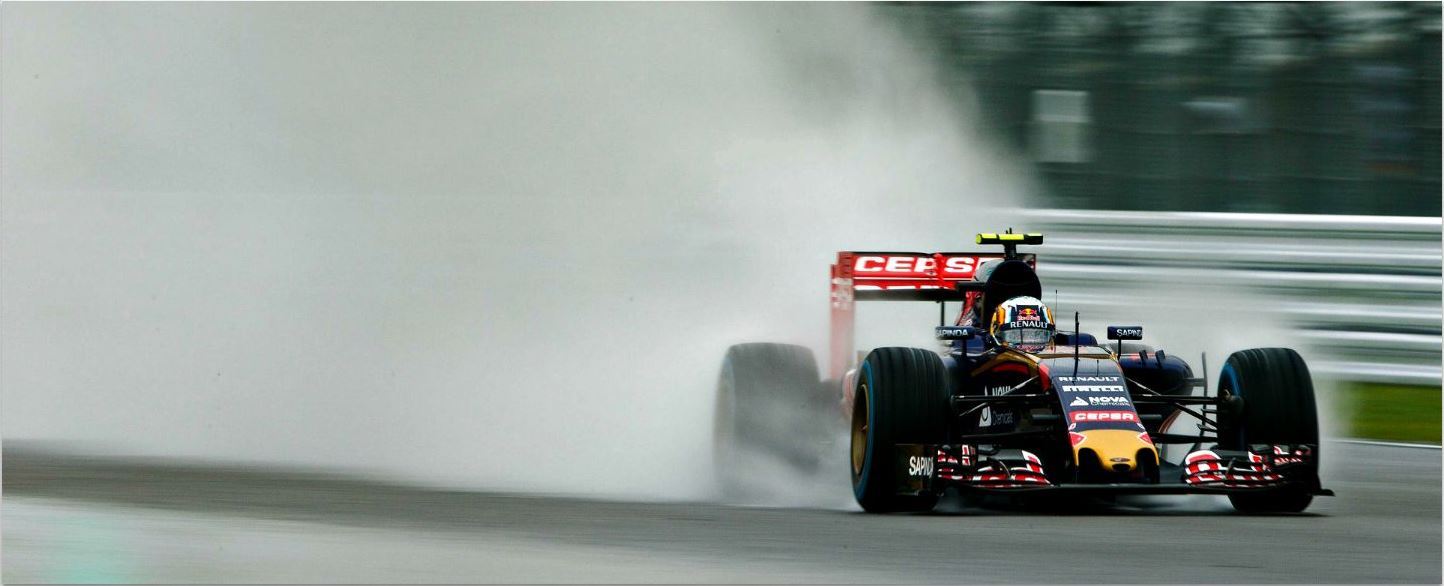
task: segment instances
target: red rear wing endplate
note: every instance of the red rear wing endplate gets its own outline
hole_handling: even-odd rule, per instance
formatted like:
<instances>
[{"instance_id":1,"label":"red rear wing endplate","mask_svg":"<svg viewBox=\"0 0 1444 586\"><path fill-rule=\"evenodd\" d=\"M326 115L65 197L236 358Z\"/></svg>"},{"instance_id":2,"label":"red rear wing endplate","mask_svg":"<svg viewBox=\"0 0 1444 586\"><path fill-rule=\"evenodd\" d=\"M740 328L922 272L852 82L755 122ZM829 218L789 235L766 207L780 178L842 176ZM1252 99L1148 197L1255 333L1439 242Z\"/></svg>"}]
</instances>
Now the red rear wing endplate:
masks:
<instances>
[{"instance_id":1,"label":"red rear wing endplate","mask_svg":"<svg viewBox=\"0 0 1444 586\"><path fill-rule=\"evenodd\" d=\"M962 252L927 253L911 252L868 252L844 251L838 253L837 262L831 266L831 347L829 368L830 378L839 380L850 365L854 348L854 302L875 300L890 301L963 301L968 293L957 288L957 283L974 283L978 265L985 260L1005 258L1002 253ZM1036 268L1036 254L1019 254L1017 258Z\"/></svg>"}]
</instances>

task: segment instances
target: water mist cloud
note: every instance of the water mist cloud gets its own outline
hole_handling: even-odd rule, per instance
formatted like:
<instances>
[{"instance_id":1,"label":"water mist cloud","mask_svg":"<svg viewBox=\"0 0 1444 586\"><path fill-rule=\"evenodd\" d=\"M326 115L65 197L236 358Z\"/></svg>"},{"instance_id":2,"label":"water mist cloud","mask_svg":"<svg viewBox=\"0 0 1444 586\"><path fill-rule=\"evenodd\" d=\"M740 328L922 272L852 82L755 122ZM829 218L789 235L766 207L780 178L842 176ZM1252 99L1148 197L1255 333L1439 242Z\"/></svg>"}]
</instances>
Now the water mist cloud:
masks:
<instances>
[{"instance_id":1,"label":"water mist cloud","mask_svg":"<svg viewBox=\"0 0 1444 586\"><path fill-rule=\"evenodd\" d=\"M490 4L6 5L4 27L3 369L4 437L90 441L126 453L349 467L462 486L684 498L703 492L713 379L726 344L760 338L824 347L827 262L838 248L953 248L1003 215L972 207L1020 199L1026 182L1019 169L970 131L969 116L941 89L926 57L863 5ZM872 316L880 343L917 343L926 330Z\"/></svg>"}]
</instances>

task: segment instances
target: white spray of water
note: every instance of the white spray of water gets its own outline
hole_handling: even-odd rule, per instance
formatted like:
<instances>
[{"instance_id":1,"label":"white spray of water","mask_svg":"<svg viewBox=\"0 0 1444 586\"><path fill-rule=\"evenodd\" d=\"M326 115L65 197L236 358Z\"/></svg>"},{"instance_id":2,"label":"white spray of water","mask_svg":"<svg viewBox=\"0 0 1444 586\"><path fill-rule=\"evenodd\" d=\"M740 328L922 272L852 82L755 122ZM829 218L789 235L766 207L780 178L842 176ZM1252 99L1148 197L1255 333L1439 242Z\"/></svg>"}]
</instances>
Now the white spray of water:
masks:
<instances>
[{"instance_id":1,"label":"white spray of water","mask_svg":"<svg viewBox=\"0 0 1444 586\"><path fill-rule=\"evenodd\" d=\"M480 4L408 5L6 5L4 24L4 77L3 352L4 437L89 441L116 452L356 468L429 482L498 489L677 498L705 493L712 386L726 344L763 338L825 347L827 263L838 249L932 250L958 247L1000 217L978 206L1020 199L1025 181L1008 159L985 149L921 55L864 6ZM915 343L934 307L874 309L860 342ZM888 311L927 316L887 321Z\"/></svg>"}]
</instances>

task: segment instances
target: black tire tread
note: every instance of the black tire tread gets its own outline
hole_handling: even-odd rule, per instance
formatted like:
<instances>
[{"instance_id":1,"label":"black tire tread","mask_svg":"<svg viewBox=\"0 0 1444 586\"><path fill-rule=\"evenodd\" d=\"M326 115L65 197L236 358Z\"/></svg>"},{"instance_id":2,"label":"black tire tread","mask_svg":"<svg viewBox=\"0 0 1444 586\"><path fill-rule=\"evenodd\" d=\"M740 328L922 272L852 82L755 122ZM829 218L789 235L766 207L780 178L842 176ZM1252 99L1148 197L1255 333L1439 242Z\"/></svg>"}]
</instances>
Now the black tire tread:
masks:
<instances>
[{"instance_id":1,"label":"black tire tread","mask_svg":"<svg viewBox=\"0 0 1444 586\"><path fill-rule=\"evenodd\" d=\"M868 512L931 511L938 499L937 495L896 495L893 462L893 449L896 444L938 444L945 441L950 407L946 368L936 353L914 348L890 347L875 349L865 360L873 376L874 406L872 438L876 444L868 447L872 453L869 464L868 482L857 502ZM854 490L860 477L854 477Z\"/></svg>"},{"instance_id":2,"label":"black tire tread","mask_svg":"<svg viewBox=\"0 0 1444 586\"><path fill-rule=\"evenodd\" d=\"M1225 364L1232 366L1243 401L1243 412L1219 445L1227 449L1247 449L1250 444L1310 444L1315 446L1315 462L1318 456L1319 432L1316 401L1311 376L1305 362L1297 352L1288 348L1259 348L1234 352ZM1249 513L1301 512L1310 504L1312 497L1308 489L1295 486L1266 492L1230 495L1230 501L1238 511ZM1228 382L1220 379L1220 389Z\"/></svg>"}]
</instances>

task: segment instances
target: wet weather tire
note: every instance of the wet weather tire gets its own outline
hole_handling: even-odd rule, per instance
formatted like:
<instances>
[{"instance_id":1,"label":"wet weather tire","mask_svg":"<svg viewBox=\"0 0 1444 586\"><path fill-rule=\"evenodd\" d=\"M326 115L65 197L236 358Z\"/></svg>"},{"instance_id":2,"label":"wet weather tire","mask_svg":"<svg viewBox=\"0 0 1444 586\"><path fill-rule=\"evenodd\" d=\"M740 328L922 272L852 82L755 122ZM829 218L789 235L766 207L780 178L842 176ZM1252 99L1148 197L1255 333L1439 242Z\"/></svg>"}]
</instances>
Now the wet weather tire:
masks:
<instances>
[{"instance_id":1,"label":"wet weather tire","mask_svg":"<svg viewBox=\"0 0 1444 586\"><path fill-rule=\"evenodd\" d=\"M1318 463L1319 433L1316 401L1310 373L1303 359L1294 350L1285 348L1261 348L1237 352L1228 357L1219 379L1219 392L1233 394L1243 399L1242 411L1220 435L1220 446L1226 449L1246 450L1251 444L1308 444L1314 448L1314 462ZM1313 490L1318 489L1317 468L1315 464L1310 485L1294 485L1264 492L1233 494L1228 497L1237 511L1248 513L1272 513L1301 512L1311 504Z\"/></svg>"},{"instance_id":2,"label":"wet weather tire","mask_svg":"<svg viewBox=\"0 0 1444 586\"><path fill-rule=\"evenodd\" d=\"M810 349L801 346L770 343L751 343L731 346L726 353L718 377L714 423L713 452L714 466L723 494L732 498L747 494L749 470L744 462L761 458L807 472L815 471L820 458L818 443L824 439L827 423L835 420L822 393L815 359Z\"/></svg>"},{"instance_id":3,"label":"wet weather tire","mask_svg":"<svg viewBox=\"0 0 1444 586\"><path fill-rule=\"evenodd\" d=\"M860 367L854 392L851 433L851 474L855 498L865 511L877 513L884 512L930 511L939 500L936 494L896 495L899 482L895 449L896 444L940 444L945 441L950 410L950 395L945 367L936 353L914 348L880 348L871 352Z\"/></svg>"}]
</instances>

